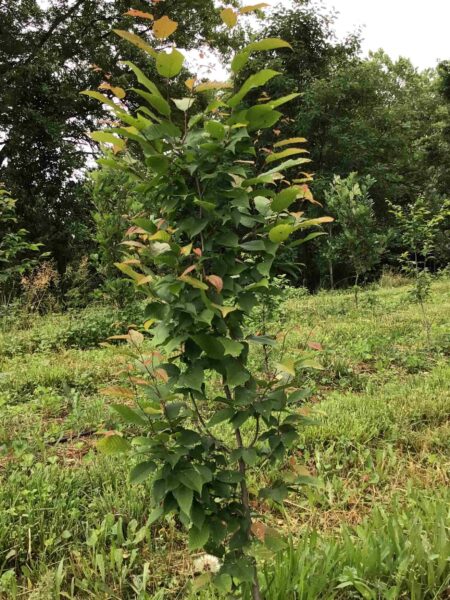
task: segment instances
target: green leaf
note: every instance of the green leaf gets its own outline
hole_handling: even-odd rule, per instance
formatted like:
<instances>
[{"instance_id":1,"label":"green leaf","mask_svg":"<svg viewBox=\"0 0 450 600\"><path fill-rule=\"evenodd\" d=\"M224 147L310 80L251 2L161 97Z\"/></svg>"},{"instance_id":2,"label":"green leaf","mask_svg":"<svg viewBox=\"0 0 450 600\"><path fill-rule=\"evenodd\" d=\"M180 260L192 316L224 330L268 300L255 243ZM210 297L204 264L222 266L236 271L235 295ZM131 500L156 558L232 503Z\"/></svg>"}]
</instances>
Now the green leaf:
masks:
<instances>
[{"instance_id":1,"label":"green leaf","mask_svg":"<svg viewBox=\"0 0 450 600\"><path fill-rule=\"evenodd\" d=\"M257 183L266 183L271 181L270 176L277 173L280 173L285 170L305 163L311 162L311 159L301 158L299 159L294 159L286 161L277 166L270 170L254 178L248 179L243 182L243 186L246 187L252 186Z\"/></svg>"},{"instance_id":2,"label":"green leaf","mask_svg":"<svg viewBox=\"0 0 450 600\"><path fill-rule=\"evenodd\" d=\"M196 365L189 367L186 372L179 377L177 385L180 387L184 387L193 389L198 391L202 391L202 386L204 382L204 372L200 365L196 363Z\"/></svg>"},{"instance_id":3,"label":"green leaf","mask_svg":"<svg viewBox=\"0 0 450 600\"><path fill-rule=\"evenodd\" d=\"M197 335L191 336L197 345L210 357L215 359L219 359L223 357L224 353L224 348L221 342L217 338L212 335L204 334Z\"/></svg>"},{"instance_id":4,"label":"green leaf","mask_svg":"<svg viewBox=\"0 0 450 600\"><path fill-rule=\"evenodd\" d=\"M270 163L293 155L306 153L308 152L304 149L300 148L294 148L289 148L279 153L274 153L269 155L266 159L266 163Z\"/></svg>"},{"instance_id":5,"label":"green leaf","mask_svg":"<svg viewBox=\"0 0 450 600\"><path fill-rule=\"evenodd\" d=\"M156 94L149 93L142 90L136 88L132 88L132 90L143 98L154 108L163 116L169 117L171 113L170 105L165 99L160 96Z\"/></svg>"},{"instance_id":6,"label":"green leaf","mask_svg":"<svg viewBox=\"0 0 450 600\"><path fill-rule=\"evenodd\" d=\"M203 486L203 481L201 475L194 469L189 469L178 472L178 476L179 480L184 486L193 490L201 494Z\"/></svg>"},{"instance_id":7,"label":"green leaf","mask_svg":"<svg viewBox=\"0 0 450 600\"><path fill-rule=\"evenodd\" d=\"M292 46L287 42L283 40L275 38L267 38L257 42L253 42L247 46L233 58L231 65L232 71L237 74L246 64L251 54L255 52L272 50L280 48L292 48Z\"/></svg>"},{"instance_id":8,"label":"green leaf","mask_svg":"<svg viewBox=\"0 0 450 600\"><path fill-rule=\"evenodd\" d=\"M185 59L184 55L174 48L170 54L164 52L160 52L157 54L156 65L158 73L163 77L170 78L177 76L180 72L182 68Z\"/></svg>"},{"instance_id":9,"label":"green leaf","mask_svg":"<svg viewBox=\"0 0 450 600\"><path fill-rule=\"evenodd\" d=\"M150 525L157 521L162 515L163 515L164 511L162 506L157 506L150 514L148 520L148 525Z\"/></svg>"},{"instance_id":10,"label":"green leaf","mask_svg":"<svg viewBox=\"0 0 450 600\"><path fill-rule=\"evenodd\" d=\"M289 224L280 224L271 229L269 233L269 237L270 241L278 244L283 242L288 239L291 234L294 230L294 226Z\"/></svg>"},{"instance_id":11,"label":"green leaf","mask_svg":"<svg viewBox=\"0 0 450 600\"><path fill-rule=\"evenodd\" d=\"M226 134L225 126L217 121L212 120L205 122L204 127L207 132L211 137L220 141L224 139Z\"/></svg>"},{"instance_id":12,"label":"green leaf","mask_svg":"<svg viewBox=\"0 0 450 600\"><path fill-rule=\"evenodd\" d=\"M191 510L193 498L193 490L185 486L181 486L171 491L176 500L181 510L187 515L189 515Z\"/></svg>"},{"instance_id":13,"label":"green leaf","mask_svg":"<svg viewBox=\"0 0 450 600\"><path fill-rule=\"evenodd\" d=\"M299 189L296 187L291 187L285 189L276 195L271 204L271 209L276 212L280 212L288 208L291 203L295 201L299 194Z\"/></svg>"},{"instance_id":14,"label":"green leaf","mask_svg":"<svg viewBox=\"0 0 450 600\"><path fill-rule=\"evenodd\" d=\"M124 453L130 450L131 446L129 442L121 436L117 435L109 435L111 436L106 436L99 440L96 445L99 450L104 454L108 455L112 455Z\"/></svg>"},{"instance_id":15,"label":"green leaf","mask_svg":"<svg viewBox=\"0 0 450 600\"><path fill-rule=\"evenodd\" d=\"M197 289L203 290L207 291L209 289L207 284L199 280L188 275L184 275L177 278L181 281Z\"/></svg>"},{"instance_id":16,"label":"green leaf","mask_svg":"<svg viewBox=\"0 0 450 600\"><path fill-rule=\"evenodd\" d=\"M211 427L216 425L224 421L226 421L233 417L235 413L234 409L230 407L231 408L226 408L218 411L214 414L208 422L208 426Z\"/></svg>"},{"instance_id":17,"label":"green leaf","mask_svg":"<svg viewBox=\"0 0 450 600\"><path fill-rule=\"evenodd\" d=\"M157 58L157 53L147 42L137 35L133 33L126 31L117 29L113 29L114 33L115 33L122 38L136 46L150 55L154 58Z\"/></svg>"},{"instance_id":18,"label":"green leaf","mask_svg":"<svg viewBox=\"0 0 450 600\"><path fill-rule=\"evenodd\" d=\"M279 120L283 113L273 110L269 105L257 105L247 110L246 115L246 119L249 123L248 127L249 131L252 131L271 127Z\"/></svg>"},{"instance_id":19,"label":"green leaf","mask_svg":"<svg viewBox=\"0 0 450 600\"><path fill-rule=\"evenodd\" d=\"M247 63L251 53L247 51L244 50L235 55L231 63L231 68L234 73L238 73Z\"/></svg>"},{"instance_id":20,"label":"green leaf","mask_svg":"<svg viewBox=\"0 0 450 600\"><path fill-rule=\"evenodd\" d=\"M197 550L203 548L209 540L210 530L209 525L206 521L200 529L194 526L190 529L189 534L189 550Z\"/></svg>"},{"instance_id":21,"label":"green leaf","mask_svg":"<svg viewBox=\"0 0 450 600\"><path fill-rule=\"evenodd\" d=\"M288 48L292 49L292 47L289 43L284 40L277 38L266 38L256 42L251 43L242 50L247 51L254 52L261 51L265 51L277 49L282 48Z\"/></svg>"},{"instance_id":22,"label":"green leaf","mask_svg":"<svg viewBox=\"0 0 450 600\"><path fill-rule=\"evenodd\" d=\"M263 69L257 73L250 76L244 83L239 91L227 101L228 105L233 108L237 106L246 95L250 91L255 88L259 87L266 84L270 80L281 73L270 69Z\"/></svg>"},{"instance_id":23,"label":"green leaf","mask_svg":"<svg viewBox=\"0 0 450 600\"><path fill-rule=\"evenodd\" d=\"M282 140L274 144L274 148L300 143L306 143L307 139L306 138L298 137L293 137L295 138L291 138L283 140Z\"/></svg>"},{"instance_id":24,"label":"green leaf","mask_svg":"<svg viewBox=\"0 0 450 600\"><path fill-rule=\"evenodd\" d=\"M239 357L242 352L244 348L244 345L234 340L231 340L227 338L219 338L219 342L224 348L224 354L229 355L233 357Z\"/></svg>"},{"instance_id":25,"label":"green leaf","mask_svg":"<svg viewBox=\"0 0 450 600\"><path fill-rule=\"evenodd\" d=\"M109 133L102 131L97 131L89 134L89 137L95 141L102 143L107 143L112 144L118 147L123 150L126 146L126 142L122 139L116 136L111 133Z\"/></svg>"},{"instance_id":26,"label":"green leaf","mask_svg":"<svg viewBox=\"0 0 450 600\"><path fill-rule=\"evenodd\" d=\"M247 464L251 466L255 465L258 459L258 455L256 450L253 448L244 448L242 451L242 457L246 464Z\"/></svg>"},{"instance_id":27,"label":"green leaf","mask_svg":"<svg viewBox=\"0 0 450 600\"><path fill-rule=\"evenodd\" d=\"M155 472L157 468L156 464L152 461L145 461L135 466L132 470L130 474L130 484L136 484L141 483L147 479L151 475Z\"/></svg>"},{"instance_id":28,"label":"green leaf","mask_svg":"<svg viewBox=\"0 0 450 600\"><path fill-rule=\"evenodd\" d=\"M308 235L304 238L295 241L291 243L288 247L295 247L307 242L320 236L327 235L327 233L325 232L313 232Z\"/></svg>"},{"instance_id":29,"label":"green leaf","mask_svg":"<svg viewBox=\"0 0 450 600\"><path fill-rule=\"evenodd\" d=\"M230 386L235 387L240 386L246 383L250 378L250 374L241 364L237 359L227 357L226 360L225 365L227 377L227 382Z\"/></svg>"},{"instance_id":30,"label":"green leaf","mask_svg":"<svg viewBox=\"0 0 450 600\"><path fill-rule=\"evenodd\" d=\"M129 61L121 61L121 63L129 67L135 74L140 84L147 88L147 89L152 95L156 95L162 98L162 94L154 83L145 76L145 75L136 65Z\"/></svg>"},{"instance_id":31,"label":"green leaf","mask_svg":"<svg viewBox=\"0 0 450 600\"><path fill-rule=\"evenodd\" d=\"M181 99L172 99L172 100L179 110L185 112L189 110L194 103L195 102L195 98L183 98Z\"/></svg>"},{"instance_id":32,"label":"green leaf","mask_svg":"<svg viewBox=\"0 0 450 600\"><path fill-rule=\"evenodd\" d=\"M143 134L148 141L153 141L158 139L177 138L181 137L181 130L177 126L172 123L168 121L164 121L158 124L154 124L147 128L143 130Z\"/></svg>"},{"instance_id":33,"label":"green leaf","mask_svg":"<svg viewBox=\"0 0 450 600\"><path fill-rule=\"evenodd\" d=\"M149 168L156 173L163 175L168 171L170 165L169 160L166 156L162 155L154 155L146 157L146 163Z\"/></svg>"},{"instance_id":34,"label":"green leaf","mask_svg":"<svg viewBox=\"0 0 450 600\"><path fill-rule=\"evenodd\" d=\"M126 423L134 424L136 425L145 426L149 423L140 415L136 411L129 407L124 405L118 405L116 404L111 407L117 412Z\"/></svg>"},{"instance_id":35,"label":"green leaf","mask_svg":"<svg viewBox=\"0 0 450 600\"><path fill-rule=\"evenodd\" d=\"M265 488L260 491L260 496L263 498L268 498L274 501L281 504L286 497L288 496L289 492L287 487L283 484L278 486L270 488Z\"/></svg>"},{"instance_id":36,"label":"green leaf","mask_svg":"<svg viewBox=\"0 0 450 600\"><path fill-rule=\"evenodd\" d=\"M275 100L272 100L267 103L271 108L276 108L300 96L302 94L298 93L291 93L291 94L281 97Z\"/></svg>"},{"instance_id":37,"label":"green leaf","mask_svg":"<svg viewBox=\"0 0 450 600\"><path fill-rule=\"evenodd\" d=\"M213 584L218 590L224 594L230 594L232 590L232 585L233 583L232 578L229 574L225 573L217 574L213 579Z\"/></svg>"}]
</instances>

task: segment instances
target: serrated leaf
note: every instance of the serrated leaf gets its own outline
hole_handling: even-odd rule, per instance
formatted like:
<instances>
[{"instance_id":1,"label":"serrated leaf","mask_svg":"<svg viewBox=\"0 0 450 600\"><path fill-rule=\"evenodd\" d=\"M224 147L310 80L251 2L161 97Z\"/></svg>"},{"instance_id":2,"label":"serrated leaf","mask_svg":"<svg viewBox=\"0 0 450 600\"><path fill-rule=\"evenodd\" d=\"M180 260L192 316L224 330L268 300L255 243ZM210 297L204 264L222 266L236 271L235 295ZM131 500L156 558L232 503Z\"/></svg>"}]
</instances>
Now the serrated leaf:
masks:
<instances>
[{"instance_id":1,"label":"serrated leaf","mask_svg":"<svg viewBox=\"0 0 450 600\"><path fill-rule=\"evenodd\" d=\"M106 436L99 440L96 445L99 451L106 455L110 455L121 454L126 452L130 450L131 446L129 442L121 436L117 435L109 435L111 436Z\"/></svg>"},{"instance_id":2,"label":"serrated leaf","mask_svg":"<svg viewBox=\"0 0 450 600\"><path fill-rule=\"evenodd\" d=\"M206 544L209 538L210 532L209 524L206 521L200 529L194 526L190 529L189 534L189 550L197 550L203 548Z\"/></svg>"},{"instance_id":3,"label":"serrated leaf","mask_svg":"<svg viewBox=\"0 0 450 600\"><path fill-rule=\"evenodd\" d=\"M182 68L185 59L184 55L174 48L173 47L171 53L159 52L156 58L156 65L158 73L163 77L170 78L177 76L180 72Z\"/></svg>"},{"instance_id":4,"label":"serrated leaf","mask_svg":"<svg viewBox=\"0 0 450 600\"><path fill-rule=\"evenodd\" d=\"M114 33L115 33L122 38L136 46L150 55L154 58L156 58L158 53L144 40L136 34L123 30L113 29Z\"/></svg>"},{"instance_id":5,"label":"serrated leaf","mask_svg":"<svg viewBox=\"0 0 450 600\"><path fill-rule=\"evenodd\" d=\"M136 484L141 483L153 474L157 468L156 464L152 461L146 461L141 463L140 463L133 468L130 474L130 484Z\"/></svg>"},{"instance_id":6,"label":"serrated leaf","mask_svg":"<svg viewBox=\"0 0 450 600\"><path fill-rule=\"evenodd\" d=\"M283 242L287 240L294 230L294 226L289 224L280 224L271 229L269 233L269 239L274 243L278 244Z\"/></svg>"},{"instance_id":7,"label":"serrated leaf","mask_svg":"<svg viewBox=\"0 0 450 600\"><path fill-rule=\"evenodd\" d=\"M226 8L220 12L220 14L222 21L226 24L228 28L232 28L237 24L238 14L231 8Z\"/></svg>"},{"instance_id":8,"label":"serrated leaf","mask_svg":"<svg viewBox=\"0 0 450 600\"><path fill-rule=\"evenodd\" d=\"M175 32L178 27L178 23L172 20L168 16L164 16L159 19L155 21L152 30L155 37L159 39L165 39Z\"/></svg>"}]
</instances>

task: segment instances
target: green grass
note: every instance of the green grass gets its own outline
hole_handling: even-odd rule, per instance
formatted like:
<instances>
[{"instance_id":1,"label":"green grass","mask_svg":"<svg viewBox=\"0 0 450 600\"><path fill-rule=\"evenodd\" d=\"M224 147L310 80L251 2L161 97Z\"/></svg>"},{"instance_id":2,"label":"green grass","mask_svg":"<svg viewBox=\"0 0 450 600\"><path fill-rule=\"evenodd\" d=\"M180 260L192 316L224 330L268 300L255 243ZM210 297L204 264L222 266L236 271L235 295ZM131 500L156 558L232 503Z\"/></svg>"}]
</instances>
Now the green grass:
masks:
<instances>
[{"instance_id":1,"label":"green grass","mask_svg":"<svg viewBox=\"0 0 450 600\"><path fill-rule=\"evenodd\" d=\"M291 536L288 548L274 559L261 562L262 584L267 600L331 598L414 599L448 598L450 583L450 364L450 281L435 281L426 309L432 328L429 348L419 308L407 300L408 287L372 289L361 294L360 310L356 312L351 293L321 293L313 297L288 289L269 323L272 333L289 332L286 345L291 353L308 351L323 364L323 371L304 370L297 382L310 388L307 408L319 423L306 429L297 453L317 479L317 485L290 497L283 511L272 505L257 505L263 519ZM127 481L129 466L124 459L103 457L95 450L96 433L124 427L109 409L101 388L121 381L123 365L117 349L98 346L109 335L121 331L134 314L123 315L107 307L94 307L82 312L41 317L9 317L0 325L0 598L73 598L161 600L188 598L193 563L184 543L184 534L172 519L146 528L151 502L149 485L130 486ZM262 356L255 352L251 359L255 369L262 365ZM202 591L203 600L217 598L211 590ZM257 478L270 478L271 473L256 473Z\"/></svg>"}]
</instances>

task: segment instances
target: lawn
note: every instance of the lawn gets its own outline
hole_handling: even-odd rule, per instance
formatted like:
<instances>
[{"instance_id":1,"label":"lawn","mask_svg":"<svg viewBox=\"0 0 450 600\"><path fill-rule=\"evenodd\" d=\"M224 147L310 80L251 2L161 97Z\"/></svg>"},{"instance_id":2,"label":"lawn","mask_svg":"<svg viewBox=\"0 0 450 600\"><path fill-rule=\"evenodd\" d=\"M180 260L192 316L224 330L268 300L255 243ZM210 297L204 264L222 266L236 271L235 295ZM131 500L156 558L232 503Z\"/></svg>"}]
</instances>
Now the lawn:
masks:
<instances>
[{"instance_id":1,"label":"lawn","mask_svg":"<svg viewBox=\"0 0 450 600\"><path fill-rule=\"evenodd\" d=\"M296 453L317 482L290 496L284 507L253 500L253 507L261 519L286 534L289 544L275 557L262 558L262 584L267 600L334 598L426 599L450 598L450 330L450 280L435 280L425 311L431 324L431 342L427 338L420 307L409 300L409 286L372 288L361 293L357 310L351 291L309 295L300 290L285 290L268 326L273 333L289 332L285 341L290 352L310 352L323 370L304 369L298 381L308 389L304 409L315 423L304 430L302 442ZM128 482L129 465L126 458L106 457L97 452L95 442L106 431L127 429L108 405L113 400L101 394L101 388L122 382L124 363L120 347L101 343L141 318L139 309L125 313L107 306L93 306L86 310L45 316L11 315L2 319L0 330L0 598L73 598L162 600L191 598L192 563L181 527L171 519L146 527L151 508L150 483L132 487ZM256 352L251 356L255 369L262 364L262 356ZM203 600L217 597L208 589L201 592ZM255 476L270 479L270 471Z\"/></svg>"}]
</instances>

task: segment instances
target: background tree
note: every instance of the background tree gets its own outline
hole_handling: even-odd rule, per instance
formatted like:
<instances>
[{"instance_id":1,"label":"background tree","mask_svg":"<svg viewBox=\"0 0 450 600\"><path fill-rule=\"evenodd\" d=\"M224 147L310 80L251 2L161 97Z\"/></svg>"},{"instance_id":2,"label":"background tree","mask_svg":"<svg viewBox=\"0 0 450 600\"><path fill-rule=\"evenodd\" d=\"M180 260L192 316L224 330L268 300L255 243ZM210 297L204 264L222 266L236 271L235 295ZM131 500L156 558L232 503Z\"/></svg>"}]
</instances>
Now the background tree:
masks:
<instances>
[{"instance_id":1,"label":"background tree","mask_svg":"<svg viewBox=\"0 0 450 600\"><path fill-rule=\"evenodd\" d=\"M58 262L59 269L63 272L68 261L85 250L89 235L91 206L83 187L83 173L89 156L96 153L95 146L86 134L102 115L100 108L93 110L87 98L78 94L80 89L95 88L104 81L126 87L131 83L130 72L119 63L124 43L111 34L112 28L127 29L132 22L132 17L123 14L131 8L128 0L117 0L99 3L95 0L51 0L44 5L36 0L22 0L12 3L7 0L0 0L0 76L2 80L0 95L0 178L17 199L17 214L20 224L28 229L33 240L44 242ZM183 48L198 48L206 40L212 39L220 20L214 8L213 0L166 0L163 7L181 23L174 36L174 43ZM136 49L126 55L138 64L151 69L155 78L160 78L145 56ZM149 11L149 3L143 0L135 0L133 8ZM135 30L152 28L147 19L136 21ZM153 4L150 9L157 15L162 11L161 4ZM219 32L216 43L220 49L223 34Z\"/></svg>"}]
</instances>

